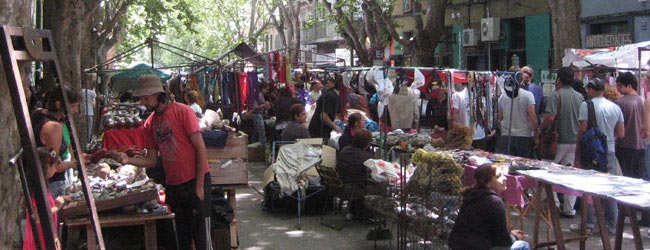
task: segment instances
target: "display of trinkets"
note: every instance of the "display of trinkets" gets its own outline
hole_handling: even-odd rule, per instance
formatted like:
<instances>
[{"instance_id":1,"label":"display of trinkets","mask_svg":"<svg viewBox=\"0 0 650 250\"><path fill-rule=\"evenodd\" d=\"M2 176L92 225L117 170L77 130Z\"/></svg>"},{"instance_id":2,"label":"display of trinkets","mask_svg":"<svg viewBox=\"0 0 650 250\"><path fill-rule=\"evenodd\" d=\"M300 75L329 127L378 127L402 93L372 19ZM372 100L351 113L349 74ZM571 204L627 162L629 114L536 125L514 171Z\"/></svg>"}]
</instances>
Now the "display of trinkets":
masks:
<instances>
[{"instance_id":1,"label":"display of trinkets","mask_svg":"<svg viewBox=\"0 0 650 250\"><path fill-rule=\"evenodd\" d=\"M121 129L136 128L141 126L145 122L140 116L140 110L135 104L127 103L115 103L108 108L107 112L103 115L102 120L102 124L105 129Z\"/></svg>"}]
</instances>

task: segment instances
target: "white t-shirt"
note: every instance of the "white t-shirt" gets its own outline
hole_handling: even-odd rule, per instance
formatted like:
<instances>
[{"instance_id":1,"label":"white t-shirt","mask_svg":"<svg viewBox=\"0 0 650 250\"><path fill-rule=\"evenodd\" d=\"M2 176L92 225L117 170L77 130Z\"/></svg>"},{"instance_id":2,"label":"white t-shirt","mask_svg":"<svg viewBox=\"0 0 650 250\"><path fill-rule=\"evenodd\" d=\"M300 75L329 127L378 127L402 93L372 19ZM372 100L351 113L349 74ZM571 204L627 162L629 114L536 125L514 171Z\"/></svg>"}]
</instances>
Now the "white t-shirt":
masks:
<instances>
[{"instance_id":1,"label":"white t-shirt","mask_svg":"<svg viewBox=\"0 0 650 250\"><path fill-rule=\"evenodd\" d=\"M615 137L614 135L616 124L624 122L624 117L622 112L619 106L603 97L597 97L592 99L594 105L594 109L599 129L606 135L607 139L607 146L609 152L615 152ZM579 117L579 121L588 121L588 112L587 103L583 102L580 106Z\"/></svg>"},{"instance_id":2,"label":"white t-shirt","mask_svg":"<svg viewBox=\"0 0 650 250\"><path fill-rule=\"evenodd\" d=\"M512 99L505 93L500 96L498 103L498 107L499 111L502 115L502 119L500 123L501 127L501 136L507 136L509 131L512 133L512 136L531 137L534 135L534 129L531 125L529 120L528 109L530 105L535 105L535 100L532 93L523 89L519 89L517 97L515 98L511 108ZM512 123L510 117L512 114ZM510 112L512 107L512 113Z\"/></svg>"},{"instance_id":3,"label":"white t-shirt","mask_svg":"<svg viewBox=\"0 0 650 250\"><path fill-rule=\"evenodd\" d=\"M452 96L452 108L460 111L457 116L458 123L469 128L470 124L469 99L467 88L464 88L462 91L454 92Z\"/></svg>"},{"instance_id":4,"label":"white t-shirt","mask_svg":"<svg viewBox=\"0 0 650 250\"><path fill-rule=\"evenodd\" d=\"M459 110L458 118L458 123L466 127L470 127L470 111L469 94L467 88L464 88L462 91L454 92L452 96L452 108ZM474 128L474 132L473 139L476 140L484 139L486 135L485 136L485 131L483 126L477 123Z\"/></svg>"},{"instance_id":5,"label":"white t-shirt","mask_svg":"<svg viewBox=\"0 0 650 250\"><path fill-rule=\"evenodd\" d=\"M82 89L80 90L81 100L82 114L89 115L91 116L95 114L94 113L95 100L97 97L96 91L87 89Z\"/></svg>"},{"instance_id":6,"label":"white t-shirt","mask_svg":"<svg viewBox=\"0 0 650 250\"><path fill-rule=\"evenodd\" d=\"M190 105L191 109L196 113L202 114L202 108L196 103L194 103Z\"/></svg>"}]
</instances>

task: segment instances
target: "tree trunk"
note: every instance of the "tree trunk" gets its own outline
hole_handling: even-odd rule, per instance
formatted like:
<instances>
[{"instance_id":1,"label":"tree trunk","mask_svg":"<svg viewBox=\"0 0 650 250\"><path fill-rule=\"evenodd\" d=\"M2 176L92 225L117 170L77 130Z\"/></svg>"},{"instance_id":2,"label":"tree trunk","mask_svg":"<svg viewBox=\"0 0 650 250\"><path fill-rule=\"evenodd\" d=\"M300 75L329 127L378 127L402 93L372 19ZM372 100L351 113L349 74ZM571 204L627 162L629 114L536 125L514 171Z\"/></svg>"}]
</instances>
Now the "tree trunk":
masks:
<instances>
[{"instance_id":1,"label":"tree trunk","mask_svg":"<svg viewBox=\"0 0 650 250\"><path fill-rule=\"evenodd\" d=\"M61 83L68 86L75 91L81 89L83 76L82 58L82 52L84 52L84 41L89 34L90 18L91 12L96 11L95 6L100 2L91 0L44 0L43 7L44 12L43 23L44 28L52 30L54 42L59 60L59 65L62 76L60 76ZM80 129L86 127L86 120L78 113L74 118L77 129L78 136L81 140L82 145L87 141L86 129ZM86 53L95 53L87 49L86 49Z\"/></svg>"},{"instance_id":2,"label":"tree trunk","mask_svg":"<svg viewBox=\"0 0 650 250\"><path fill-rule=\"evenodd\" d=\"M581 40L580 36L581 32L580 27L580 22L579 18L581 13L580 0L548 0L550 11L552 18L553 52L553 67L557 69L562 66L562 58L564 55L564 50L568 48L581 48Z\"/></svg>"},{"instance_id":3,"label":"tree trunk","mask_svg":"<svg viewBox=\"0 0 650 250\"><path fill-rule=\"evenodd\" d=\"M0 223L0 249L19 249L22 244L19 226L20 220L24 219L24 207L20 205L23 193L19 179L19 175L15 168L8 166L8 161L10 157L17 152L21 146L20 136L18 131L11 98L9 92L6 76L0 59L0 124L4 124L0 128L0 144L3 148L0 152ZM32 1L14 0L5 0L0 2L0 23L13 26L22 27L33 27L31 17ZM30 65L26 64L20 66L23 79L23 88L28 89L28 77Z\"/></svg>"}]
</instances>

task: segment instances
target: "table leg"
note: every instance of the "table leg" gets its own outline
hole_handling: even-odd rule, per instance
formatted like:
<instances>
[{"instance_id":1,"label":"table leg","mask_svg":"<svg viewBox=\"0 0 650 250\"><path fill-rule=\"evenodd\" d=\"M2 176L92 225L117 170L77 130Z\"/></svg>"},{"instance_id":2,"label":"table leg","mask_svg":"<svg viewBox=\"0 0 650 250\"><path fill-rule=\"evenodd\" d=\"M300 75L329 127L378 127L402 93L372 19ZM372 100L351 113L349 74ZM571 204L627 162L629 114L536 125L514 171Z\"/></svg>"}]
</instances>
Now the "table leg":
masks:
<instances>
[{"instance_id":1,"label":"table leg","mask_svg":"<svg viewBox=\"0 0 650 250\"><path fill-rule=\"evenodd\" d=\"M301 195L301 191L300 187L297 191L297 198L298 212L297 210L298 216L298 230L301 230L301 205L302 199Z\"/></svg>"},{"instance_id":2,"label":"table leg","mask_svg":"<svg viewBox=\"0 0 650 250\"><path fill-rule=\"evenodd\" d=\"M626 211L624 206L621 206L620 204L616 206L618 206L618 210L617 223L616 229L615 244L614 249L619 250L621 249L622 245L622 236L624 228L625 219L625 215Z\"/></svg>"},{"instance_id":3,"label":"table leg","mask_svg":"<svg viewBox=\"0 0 650 250\"><path fill-rule=\"evenodd\" d=\"M558 209L555 205L555 201L551 185L543 183L545 191L548 206L550 213L551 220L553 225L553 230L556 238L557 246L557 250L565 250L566 248L563 236L561 227L559 221L559 213Z\"/></svg>"},{"instance_id":4,"label":"table leg","mask_svg":"<svg viewBox=\"0 0 650 250\"><path fill-rule=\"evenodd\" d=\"M604 211L602 204L602 200L598 197L592 195L592 199L594 204L595 212L602 242L605 250L609 250L612 248L611 247L608 234L608 230L605 224Z\"/></svg>"},{"instance_id":5,"label":"table leg","mask_svg":"<svg viewBox=\"0 0 650 250\"><path fill-rule=\"evenodd\" d=\"M642 250L643 248L643 244L641 234L640 234L638 221L636 217L637 213L636 214L636 209L629 207L626 206L627 209L626 214L629 216L633 235L634 237L635 246L637 250Z\"/></svg>"},{"instance_id":6,"label":"table leg","mask_svg":"<svg viewBox=\"0 0 650 250\"><path fill-rule=\"evenodd\" d=\"M230 240L231 248L234 249L239 249L238 232L238 224L237 211L236 190L234 189L229 189L225 192L227 192L227 199L229 203L233 209L234 213L233 221L230 224Z\"/></svg>"},{"instance_id":7,"label":"table leg","mask_svg":"<svg viewBox=\"0 0 650 250\"><path fill-rule=\"evenodd\" d=\"M540 201L540 199L534 199L530 205L535 206L534 226L533 229L533 249L537 249L537 246L539 242L539 230L541 213L543 212L542 205ZM538 184L536 188L536 194L542 192L541 184Z\"/></svg>"},{"instance_id":8,"label":"table leg","mask_svg":"<svg viewBox=\"0 0 650 250\"><path fill-rule=\"evenodd\" d=\"M94 230L93 229L92 224L88 224L86 227L87 241L87 249L97 249L96 239Z\"/></svg>"},{"instance_id":9,"label":"table leg","mask_svg":"<svg viewBox=\"0 0 650 250\"><path fill-rule=\"evenodd\" d=\"M588 200L590 196L591 195L585 194L584 193L581 199L581 210L582 208L581 217L581 222L580 235L582 236L586 235L586 227L588 211ZM585 250L586 246L586 241L581 239L580 244L580 250Z\"/></svg>"},{"instance_id":10,"label":"table leg","mask_svg":"<svg viewBox=\"0 0 650 250\"><path fill-rule=\"evenodd\" d=\"M156 250L157 248L157 239L156 224L155 220L149 220L144 222L145 247L146 250Z\"/></svg>"}]
</instances>

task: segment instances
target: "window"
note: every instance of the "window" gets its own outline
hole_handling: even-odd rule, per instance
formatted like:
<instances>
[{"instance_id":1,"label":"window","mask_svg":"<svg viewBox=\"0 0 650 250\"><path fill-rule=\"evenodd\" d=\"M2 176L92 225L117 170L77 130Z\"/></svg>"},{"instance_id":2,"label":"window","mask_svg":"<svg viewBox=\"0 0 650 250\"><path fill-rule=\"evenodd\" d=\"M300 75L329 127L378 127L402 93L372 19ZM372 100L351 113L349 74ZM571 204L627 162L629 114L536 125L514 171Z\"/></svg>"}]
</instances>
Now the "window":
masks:
<instances>
[{"instance_id":1,"label":"window","mask_svg":"<svg viewBox=\"0 0 650 250\"><path fill-rule=\"evenodd\" d=\"M620 22L613 22L607 23L591 24L590 27L590 34L594 35L599 34L609 34L628 33L628 23L624 21Z\"/></svg>"}]
</instances>

